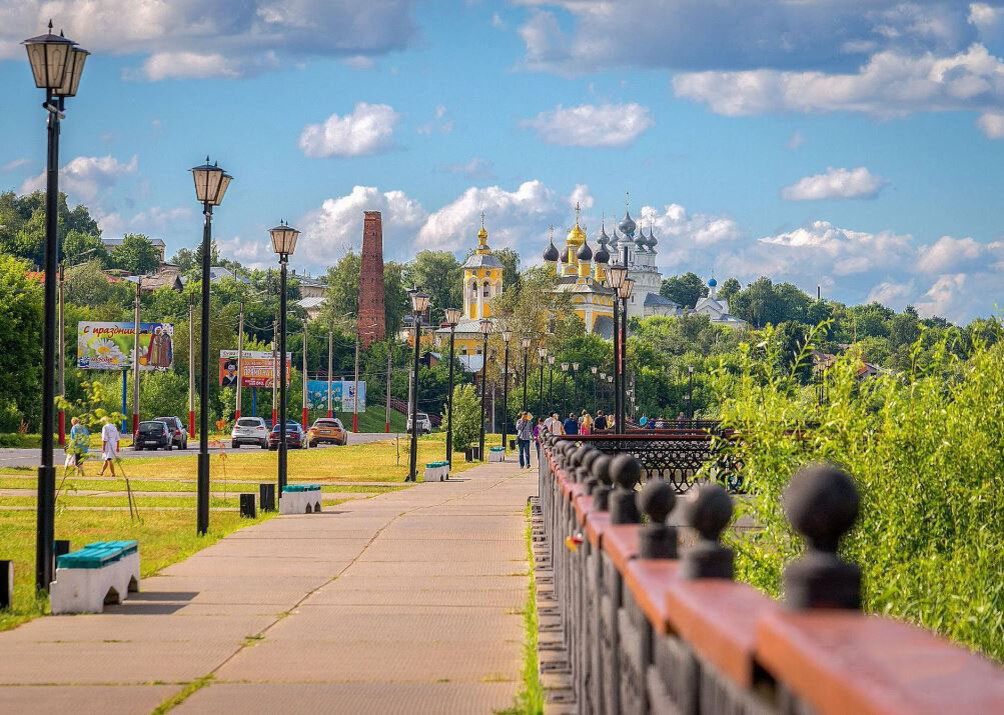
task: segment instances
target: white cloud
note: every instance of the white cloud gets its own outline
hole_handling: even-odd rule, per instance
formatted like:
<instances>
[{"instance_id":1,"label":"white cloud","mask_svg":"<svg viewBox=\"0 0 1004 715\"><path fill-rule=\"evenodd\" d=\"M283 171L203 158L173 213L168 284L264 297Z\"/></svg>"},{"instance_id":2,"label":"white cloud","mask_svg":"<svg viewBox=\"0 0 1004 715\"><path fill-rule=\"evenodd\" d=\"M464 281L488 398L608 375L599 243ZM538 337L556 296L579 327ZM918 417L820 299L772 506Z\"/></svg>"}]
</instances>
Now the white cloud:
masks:
<instances>
[{"instance_id":1,"label":"white cloud","mask_svg":"<svg viewBox=\"0 0 1004 715\"><path fill-rule=\"evenodd\" d=\"M940 275L933 285L926 292L922 301L916 303L917 312L925 317L934 316L948 317L951 321L956 314L967 282L967 275L963 273Z\"/></svg>"},{"instance_id":2,"label":"white cloud","mask_svg":"<svg viewBox=\"0 0 1004 715\"><path fill-rule=\"evenodd\" d=\"M506 28L506 24L498 12L494 12L491 19L492 26L497 29L503 30Z\"/></svg>"},{"instance_id":3,"label":"white cloud","mask_svg":"<svg viewBox=\"0 0 1004 715\"><path fill-rule=\"evenodd\" d=\"M787 143L788 148L793 151L799 149L803 145L805 140L803 135L797 130L792 133Z\"/></svg>"},{"instance_id":4,"label":"white cloud","mask_svg":"<svg viewBox=\"0 0 1004 715\"><path fill-rule=\"evenodd\" d=\"M77 156L60 169L60 190L65 192L77 200L89 201L97 197L99 192L114 186L122 175L136 173L138 166L138 156L134 155L126 164L109 155L102 157ZM23 193L45 189L45 172L24 182L19 190Z\"/></svg>"},{"instance_id":5,"label":"white cloud","mask_svg":"<svg viewBox=\"0 0 1004 715\"><path fill-rule=\"evenodd\" d=\"M444 167L445 171L463 176L469 180L490 180L495 178L492 162L476 156L467 162L450 164Z\"/></svg>"},{"instance_id":6,"label":"white cloud","mask_svg":"<svg viewBox=\"0 0 1004 715\"><path fill-rule=\"evenodd\" d=\"M569 207L574 209L577 205L583 210L591 209L594 205L594 199L590 192L588 185L582 184L577 184L569 196L568 201Z\"/></svg>"},{"instance_id":7,"label":"white cloud","mask_svg":"<svg viewBox=\"0 0 1004 715\"><path fill-rule=\"evenodd\" d=\"M343 59L343 64L353 69L360 70L368 70L373 68L376 63L372 58L365 55L354 55Z\"/></svg>"},{"instance_id":8,"label":"white cloud","mask_svg":"<svg viewBox=\"0 0 1004 715\"><path fill-rule=\"evenodd\" d=\"M985 112L977 119L977 125L982 132L990 139L997 139L1004 138L1004 113L996 112Z\"/></svg>"},{"instance_id":9,"label":"white cloud","mask_svg":"<svg viewBox=\"0 0 1004 715\"><path fill-rule=\"evenodd\" d=\"M822 272L843 275L863 273L881 268L902 267L910 261L913 255L912 236L886 231L873 233L837 227L826 221L820 220L795 230L761 238L759 242L778 263L776 272L788 271L796 261L803 261L805 266L813 265Z\"/></svg>"},{"instance_id":10,"label":"white cloud","mask_svg":"<svg viewBox=\"0 0 1004 715\"><path fill-rule=\"evenodd\" d=\"M29 160L25 158L19 158L7 162L0 166L0 171L7 172L13 171L29 163Z\"/></svg>"},{"instance_id":11,"label":"white cloud","mask_svg":"<svg viewBox=\"0 0 1004 715\"><path fill-rule=\"evenodd\" d=\"M976 271L985 270L989 266L999 269L1004 258L1004 242L980 243L969 237L958 239L951 236L942 236L935 243L920 247L916 266L918 270L928 273L945 273L962 270Z\"/></svg>"},{"instance_id":12,"label":"white cloud","mask_svg":"<svg viewBox=\"0 0 1004 715\"><path fill-rule=\"evenodd\" d=\"M569 146L618 147L630 144L654 123L648 108L636 103L594 105L586 104L567 108L559 105L552 110L542 112L534 118L522 120L519 126L535 130L547 143Z\"/></svg>"},{"instance_id":13,"label":"white cloud","mask_svg":"<svg viewBox=\"0 0 1004 715\"><path fill-rule=\"evenodd\" d=\"M24 38L41 33L50 15L57 19L65 34L96 54L150 54L138 76L153 80L182 77L232 77L301 61L306 56L371 57L407 47L417 34L412 12L415 0L384 0L366 3L355 0L221 0L211 3L153 0L90 0L86 2L53 2L49 0L0 0L0 58L21 57L24 50L17 45ZM205 47L212 47L219 57L209 59Z\"/></svg>"},{"instance_id":14,"label":"white cloud","mask_svg":"<svg viewBox=\"0 0 1004 715\"><path fill-rule=\"evenodd\" d=\"M915 293L914 283L910 281L902 283L891 281L883 281L872 288L865 299L865 303L877 302L888 307L901 310L908 304L909 300Z\"/></svg>"},{"instance_id":15,"label":"white cloud","mask_svg":"<svg viewBox=\"0 0 1004 715\"><path fill-rule=\"evenodd\" d=\"M437 130L443 134L449 134L453 131L454 125L453 120L445 118L447 113L447 108L443 105L437 105L435 109L435 116L434 120L420 126L416 129L417 133L426 135L431 134Z\"/></svg>"},{"instance_id":16,"label":"white cloud","mask_svg":"<svg viewBox=\"0 0 1004 715\"><path fill-rule=\"evenodd\" d=\"M376 153L389 147L399 116L390 105L359 102L352 113L341 116L333 114L322 124L306 125L299 138L299 145L304 154L311 157L358 156Z\"/></svg>"},{"instance_id":17,"label":"white cloud","mask_svg":"<svg viewBox=\"0 0 1004 715\"><path fill-rule=\"evenodd\" d=\"M886 182L882 177L873 174L865 167L850 169L828 167L825 173L804 177L791 186L784 187L781 192L782 199L797 201L831 199L850 199L875 198Z\"/></svg>"},{"instance_id":18,"label":"white cloud","mask_svg":"<svg viewBox=\"0 0 1004 715\"><path fill-rule=\"evenodd\" d=\"M129 222L130 227L140 232L149 234L162 233L174 224L193 220L195 215L193 210L189 207L164 208L159 206L153 206L148 209L141 211L132 217Z\"/></svg>"}]
</instances>

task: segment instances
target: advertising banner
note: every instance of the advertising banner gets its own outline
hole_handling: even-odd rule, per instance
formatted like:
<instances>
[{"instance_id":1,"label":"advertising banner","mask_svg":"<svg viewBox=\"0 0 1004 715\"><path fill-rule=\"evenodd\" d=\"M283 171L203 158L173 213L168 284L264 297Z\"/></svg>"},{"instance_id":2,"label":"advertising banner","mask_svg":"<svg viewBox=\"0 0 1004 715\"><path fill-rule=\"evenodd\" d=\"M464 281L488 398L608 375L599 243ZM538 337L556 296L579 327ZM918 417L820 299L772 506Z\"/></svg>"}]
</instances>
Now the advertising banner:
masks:
<instances>
[{"instance_id":1,"label":"advertising banner","mask_svg":"<svg viewBox=\"0 0 1004 715\"><path fill-rule=\"evenodd\" d=\"M332 402L332 409L336 412L354 412L354 394L355 382L351 380L332 380L331 384ZM307 380L308 405L312 409L327 409L328 382L324 380ZM366 382L360 379L359 384L360 399L358 412L363 412L366 408Z\"/></svg>"},{"instance_id":2,"label":"advertising banner","mask_svg":"<svg viewBox=\"0 0 1004 715\"><path fill-rule=\"evenodd\" d=\"M77 347L78 369L123 370L132 368L135 333L135 324L131 322L79 322ZM138 362L141 370L167 370L173 365L173 324L140 322Z\"/></svg>"},{"instance_id":3,"label":"advertising banner","mask_svg":"<svg viewBox=\"0 0 1004 715\"><path fill-rule=\"evenodd\" d=\"M242 387L266 387L271 388L273 384L273 357L271 351L250 351L244 350L241 359ZM238 356L238 350L220 350L219 384L224 387L236 387L237 382ZM291 353L287 352L286 357L286 366L287 386L289 385L292 368L291 363Z\"/></svg>"}]
</instances>

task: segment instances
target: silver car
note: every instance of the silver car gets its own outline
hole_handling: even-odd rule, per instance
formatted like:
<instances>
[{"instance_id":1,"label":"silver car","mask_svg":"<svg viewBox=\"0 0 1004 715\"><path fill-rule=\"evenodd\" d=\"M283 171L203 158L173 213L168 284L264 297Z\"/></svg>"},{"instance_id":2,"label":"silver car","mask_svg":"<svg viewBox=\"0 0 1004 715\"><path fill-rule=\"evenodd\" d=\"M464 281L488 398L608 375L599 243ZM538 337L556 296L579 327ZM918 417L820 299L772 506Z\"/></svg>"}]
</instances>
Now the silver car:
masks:
<instances>
[{"instance_id":1,"label":"silver car","mask_svg":"<svg viewBox=\"0 0 1004 715\"><path fill-rule=\"evenodd\" d=\"M416 413L417 420L417 429L419 433L427 434L432 432L432 423L427 413L420 412ZM410 415L407 421L406 431L410 433L412 429L412 423Z\"/></svg>"},{"instance_id":2,"label":"silver car","mask_svg":"<svg viewBox=\"0 0 1004 715\"><path fill-rule=\"evenodd\" d=\"M257 417L241 417L236 422L231 433L231 446L235 449L245 444L257 446L263 449L268 449L269 430L263 418Z\"/></svg>"}]
</instances>

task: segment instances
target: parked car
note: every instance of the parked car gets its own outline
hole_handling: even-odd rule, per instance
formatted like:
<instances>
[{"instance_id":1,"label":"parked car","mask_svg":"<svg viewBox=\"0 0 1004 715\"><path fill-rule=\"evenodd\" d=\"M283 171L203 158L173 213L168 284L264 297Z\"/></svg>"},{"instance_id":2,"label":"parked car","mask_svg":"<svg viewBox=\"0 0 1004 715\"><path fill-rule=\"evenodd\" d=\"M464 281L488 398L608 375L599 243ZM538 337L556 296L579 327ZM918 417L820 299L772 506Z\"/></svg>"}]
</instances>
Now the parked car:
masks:
<instances>
[{"instance_id":1,"label":"parked car","mask_svg":"<svg viewBox=\"0 0 1004 715\"><path fill-rule=\"evenodd\" d=\"M427 413L419 412L417 414L417 428L420 433L425 434L431 433L432 429L432 423ZM410 433L412 429L411 417L409 415L407 422L407 427L406 431Z\"/></svg>"},{"instance_id":2,"label":"parked car","mask_svg":"<svg viewBox=\"0 0 1004 715\"><path fill-rule=\"evenodd\" d=\"M168 427L164 422L158 421L144 421L139 424L138 432L134 446L134 450L139 451L146 449L160 449L171 450L173 443L172 435Z\"/></svg>"},{"instance_id":3,"label":"parked car","mask_svg":"<svg viewBox=\"0 0 1004 715\"><path fill-rule=\"evenodd\" d=\"M307 435L309 447L315 447L322 443L326 443L344 446L347 444L347 433L343 425L339 419L335 418L318 418L310 428Z\"/></svg>"},{"instance_id":4,"label":"parked car","mask_svg":"<svg viewBox=\"0 0 1004 715\"><path fill-rule=\"evenodd\" d=\"M163 422L167 425L172 434L172 444L179 449L187 450L188 433L186 428L179 417L156 417L155 421Z\"/></svg>"},{"instance_id":5,"label":"parked car","mask_svg":"<svg viewBox=\"0 0 1004 715\"><path fill-rule=\"evenodd\" d=\"M287 449L296 448L304 448L306 444L306 435L299 423L292 421L288 421L286 428L286 439ZM280 431L279 433L280 426L276 424L269 435L268 442L270 450L277 450L279 445Z\"/></svg>"},{"instance_id":6,"label":"parked car","mask_svg":"<svg viewBox=\"0 0 1004 715\"><path fill-rule=\"evenodd\" d=\"M263 418L257 417L241 417L236 421L231 434L231 447L235 449L247 444L258 446L264 449L269 448L269 430Z\"/></svg>"}]
</instances>

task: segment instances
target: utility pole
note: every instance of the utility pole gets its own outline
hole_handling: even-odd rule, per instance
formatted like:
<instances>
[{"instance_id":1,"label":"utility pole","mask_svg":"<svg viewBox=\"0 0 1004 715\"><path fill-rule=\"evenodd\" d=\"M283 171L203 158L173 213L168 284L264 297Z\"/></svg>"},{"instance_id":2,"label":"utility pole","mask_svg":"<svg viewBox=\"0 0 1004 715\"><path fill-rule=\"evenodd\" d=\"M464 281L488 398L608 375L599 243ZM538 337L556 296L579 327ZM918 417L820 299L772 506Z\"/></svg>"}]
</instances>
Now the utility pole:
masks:
<instances>
[{"instance_id":1,"label":"utility pole","mask_svg":"<svg viewBox=\"0 0 1004 715\"><path fill-rule=\"evenodd\" d=\"M238 347L237 380L236 391L235 423L241 417L242 399L243 361L242 356L243 352L244 332L244 304L242 300L240 304L239 324Z\"/></svg>"},{"instance_id":2,"label":"utility pole","mask_svg":"<svg viewBox=\"0 0 1004 715\"><path fill-rule=\"evenodd\" d=\"M58 415L58 433L60 446L65 448L66 443L65 434L65 410L61 403L65 398L65 382L64 375L65 353L65 325L64 302L64 265L60 264L58 275L58 338L58 360L57 365L58 393L61 399Z\"/></svg>"},{"instance_id":3,"label":"utility pole","mask_svg":"<svg viewBox=\"0 0 1004 715\"><path fill-rule=\"evenodd\" d=\"M188 326L189 328L189 365L188 424L188 432L190 437L195 435L194 387L195 371L194 340L194 303L190 301L189 308Z\"/></svg>"},{"instance_id":4,"label":"utility pole","mask_svg":"<svg viewBox=\"0 0 1004 715\"><path fill-rule=\"evenodd\" d=\"M359 330L357 325L355 340L354 375L353 419L353 432L358 434L358 413L359 391L359 371L360 349Z\"/></svg>"},{"instance_id":5,"label":"utility pole","mask_svg":"<svg viewBox=\"0 0 1004 715\"><path fill-rule=\"evenodd\" d=\"M393 340L388 336L387 343L387 368L385 394L385 432L390 434L391 428L391 382L392 362Z\"/></svg>"},{"instance_id":6,"label":"utility pole","mask_svg":"<svg viewBox=\"0 0 1004 715\"><path fill-rule=\"evenodd\" d=\"M273 320L273 327L272 356L272 422L273 428L277 423L278 413L277 392L279 369L276 354L276 337L278 333L277 321Z\"/></svg>"},{"instance_id":7,"label":"utility pole","mask_svg":"<svg viewBox=\"0 0 1004 715\"><path fill-rule=\"evenodd\" d=\"M304 430L307 430L309 417L308 410L308 395L307 384L308 380L307 355L307 334L306 323L304 323L303 332L302 369L302 425Z\"/></svg>"},{"instance_id":8,"label":"utility pole","mask_svg":"<svg viewBox=\"0 0 1004 715\"><path fill-rule=\"evenodd\" d=\"M137 276L134 310L134 340L133 363L133 405L132 428L133 440L135 441L138 435L140 406L139 385L140 385L139 374L140 365L139 361L140 347L139 341L140 329L140 294L141 290L142 276Z\"/></svg>"},{"instance_id":9,"label":"utility pole","mask_svg":"<svg viewBox=\"0 0 1004 715\"><path fill-rule=\"evenodd\" d=\"M332 331L328 331L328 351L327 374L327 418L333 418L332 401L332 381L333 359L332 355L333 347L333 335Z\"/></svg>"}]
</instances>

